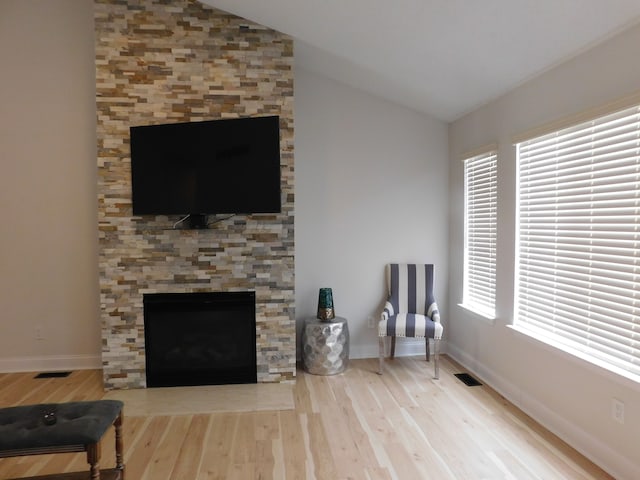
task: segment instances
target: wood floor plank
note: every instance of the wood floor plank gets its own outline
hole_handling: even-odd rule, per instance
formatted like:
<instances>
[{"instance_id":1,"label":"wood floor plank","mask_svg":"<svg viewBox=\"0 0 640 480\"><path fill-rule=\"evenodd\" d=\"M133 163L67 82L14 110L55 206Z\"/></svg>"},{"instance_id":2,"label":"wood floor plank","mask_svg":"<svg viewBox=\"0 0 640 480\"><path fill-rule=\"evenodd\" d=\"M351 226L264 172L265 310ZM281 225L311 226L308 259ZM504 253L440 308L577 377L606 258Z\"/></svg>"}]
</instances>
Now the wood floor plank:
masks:
<instances>
[{"instance_id":1,"label":"wood floor plank","mask_svg":"<svg viewBox=\"0 0 640 480\"><path fill-rule=\"evenodd\" d=\"M42 465L26 457L21 457L19 458L9 458L0 460L0 479L17 478L32 476L38 473Z\"/></svg>"},{"instance_id":2,"label":"wood floor plank","mask_svg":"<svg viewBox=\"0 0 640 480\"><path fill-rule=\"evenodd\" d=\"M34 389L38 389L39 385L33 381L34 373L17 373L16 376L15 381L11 382L0 390L0 405L3 406L17 405L24 404L22 400L30 394Z\"/></svg>"},{"instance_id":3,"label":"wood floor plank","mask_svg":"<svg viewBox=\"0 0 640 480\"><path fill-rule=\"evenodd\" d=\"M387 468L377 467L368 467L366 470L366 474L369 480L394 480ZM329 477L324 477L327 478Z\"/></svg>"},{"instance_id":4,"label":"wood floor plank","mask_svg":"<svg viewBox=\"0 0 640 480\"><path fill-rule=\"evenodd\" d=\"M211 419L209 415L193 415L190 420L186 435L182 438L175 438L174 447L180 450L175 464L170 472L169 479L172 480L193 479L200 478L201 468L201 461L203 454L203 449L206 444L205 440L209 425ZM126 477L131 478L128 472Z\"/></svg>"},{"instance_id":5,"label":"wood floor plank","mask_svg":"<svg viewBox=\"0 0 640 480\"><path fill-rule=\"evenodd\" d=\"M315 478L319 479L330 478L336 478L338 474L333 456L331 455L330 444L331 439L327 437L326 431L323 425L320 413L310 413L308 414L301 414L301 423L304 432L307 432L307 442L308 446L306 454L308 469L312 471Z\"/></svg>"},{"instance_id":6,"label":"wood floor plank","mask_svg":"<svg viewBox=\"0 0 640 480\"><path fill-rule=\"evenodd\" d=\"M198 480L205 480L222 479L226 478L227 472L230 468L232 463L231 458L233 442L236 432L239 416L236 412L232 414L216 414L210 417L209 425L204 440L202 460L198 476Z\"/></svg>"},{"instance_id":7,"label":"wood floor plank","mask_svg":"<svg viewBox=\"0 0 640 480\"><path fill-rule=\"evenodd\" d=\"M314 398L309 389L309 385L306 380L309 375L303 375L298 376L296 384L293 390L294 402L297 411L310 413L314 411Z\"/></svg>"},{"instance_id":8,"label":"wood floor plank","mask_svg":"<svg viewBox=\"0 0 640 480\"><path fill-rule=\"evenodd\" d=\"M144 470L144 476L138 478L141 480L163 480L168 479L171 471L176 462L180 450L174 447L178 442L186 436L191 422L191 416L176 416L168 419L169 421L151 457Z\"/></svg>"},{"instance_id":9,"label":"wood floor plank","mask_svg":"<svg viewBox=\"0 0 640 480\"><path fill-rule=\"evenodd\" d=\"M361 406L350 392L349 385L352 372L348 372L345 376L336 377L332 386L337 403L336 407L340 408L344 424L349 431L354 442L359 461L363 466L364 472L364 465L368 465L377 466L377 459L371 441L370 433L368 425L362 421L365 420L360 416Z\"/></svg>"},{"instance_id":10,"label":"wood floor plank","mask_svg":"<svg viewBox=\"0 0 640 480\"><path fill-rule=\"evenodd\" d=\"M274 478L275 461L273 443L271 440L260 440L256 439L256 459L253 474L249 478L259 478L265 480L273 480Z\"/></svg>"},{"instance_id":11,"label":"wood floor plank","mask_svg":"<svg viewBox=\"0 0 640 480\"><path fill-rule=\"evenodd\" d=\"M485 385L469 388L453 376L461 367L443 355L441 359L440 380L433 380L433 364L425 362L424 357L404 357L386 361L384 376L377 375L377 359L353 360L343 374L332 376L311 375L300 370L293 391L294 408L285 410L151 416L128 416L126 404L123 430L127 478L139 480L200 480L233 479L289 480L397 480L430 478L436 480L514 479L519 480L609 480L613 478ZM104 395L101 371L74 371L68 378L34 379L34 373L0 374L0 406L100 399ZM85 454L78 453L0 459L0 479L88 470ZM109 468L115 463L114 434L111 428L102 441L102 467Z\"/></svg>"},{"instance_id":12,"label":"wood floor plank","mask_svg":"<svg viewBox=\"0 0 640 480\"><path fill-rule=\"evenodd\" d=\"M43 456L42 461L35 464L33 469L28 472L28 475L48 475L63 472L70 472L69 466L73 464L78 464L81 460L83 463L82 470L88 470L88 465L86 462L86 455L78 453L69 453L67 454L60 454ZM46 462L44 456L48 459ZM38 468L39 465L42 468Z\"/></svg>"},{"instance_id":13,"label":"wood floor plank","mask_svg":"<svg viewBox=\"0 0 640 480\"><path fill-rule=\"evenodd\" d=\"M170 417L152 417L141 432L136 441L132 446L137 454L130 456L126 463L127 475L132 478L139 479L143 479L146 469L152 464L152 460L155 452L158 448L159 444L163 437L170 421Z\"/></svg>"},{"instance_id":14,"label":"wood floor plank","mask_svg":"<svg viewBox=\"0 0 640 480\"><path fill-rule=\"evenodd\" d=\"M338 478L361 478L364 472L364 464L359 452L356 437L350 427L344 412L338 404L334 403L324 406L321 411L322 424L330 439L329 444L329 448L333 458L337 472Z\"/></svg>"},{"instance_id":15,"label":"wood floor plank","mask_svg":"<svg viewBox=\"0 0 640 480\"><path fill-rule=\"evenodd\" d=\"M255 415L238 415L235 432L230 452L231 454L231 464L234 465L248 463L255 465L256 457L256 445L255 440L256 436L255 423Z\"/></svg>"},{"instance_id":16,"label":"wood floor plank","mask_svg":"<svg viewBox=\"0 0 640 480\"><path fill-rule=\"evenodd\" d=\"M307 478L307 463L306 454L302 429L299 419L300 414L294 411L281 411L279 414L280 425L283 447L285 453L284 462L284 478L288 480L299 479Z\"/></svg>"},{"instance_id":17,"label":"wood floor plank","mask_svg":"<svg viewBox=\"0 0 640 480\"><path fill-rule=\"evenodd\" d=\"M253 478L258 478L264 480L275 480L274 471L276 462L281 462L282 458L276 458L276 454L279 450L280 441L280 437L278 425L278 417L277 412L257 412L253 415L254 421L255 449L255 469Z\"/></svg>"},{"instance_id":18,"label":"wood floor plank","mask_svg":"<svg viewBox=\"0 0 640 480\"><path fill-rule=\"evenodd\" d=\"M514 478L518 480L543 480L532 472L524 462L510 451L508 450L498 450L489 452L487 454L495 463L498 468L503 472L506 478Z\"/></svg>"}]
</instances>

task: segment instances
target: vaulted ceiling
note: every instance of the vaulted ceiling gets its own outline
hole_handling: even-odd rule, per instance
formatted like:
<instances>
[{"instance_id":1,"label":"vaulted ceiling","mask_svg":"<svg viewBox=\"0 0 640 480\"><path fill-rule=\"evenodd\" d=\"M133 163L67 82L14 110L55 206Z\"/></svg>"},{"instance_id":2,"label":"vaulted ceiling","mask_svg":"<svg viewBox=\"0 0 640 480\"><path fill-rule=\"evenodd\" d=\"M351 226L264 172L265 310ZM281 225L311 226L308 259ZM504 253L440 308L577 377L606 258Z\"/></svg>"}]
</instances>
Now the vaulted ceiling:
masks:
<instances>
[{"instance_id":1,"label":"vaulted ceiling","mask_svg":"<svg viewBox=\"0 0 640 480\"><path fill-rule=\"evenodd\" d=\"M298 66L428 114L445 121L452 121L514 88L525 81L640 22L640 0L268 0L199 0L204 3L290 35L295 39L295 60Z\"/></svg>"}]
</instances>

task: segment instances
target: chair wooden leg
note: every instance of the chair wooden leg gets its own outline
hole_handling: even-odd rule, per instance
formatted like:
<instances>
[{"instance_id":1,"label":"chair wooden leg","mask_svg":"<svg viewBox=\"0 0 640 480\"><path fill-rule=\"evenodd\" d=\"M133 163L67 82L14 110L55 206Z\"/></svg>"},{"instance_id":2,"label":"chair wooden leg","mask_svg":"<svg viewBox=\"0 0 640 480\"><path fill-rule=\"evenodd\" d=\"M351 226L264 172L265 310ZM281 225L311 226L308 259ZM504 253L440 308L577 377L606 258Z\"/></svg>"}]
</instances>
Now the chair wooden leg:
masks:
<instances>
[{"instance_id":1,"label":"chair wooden leg","mask_svg":"<svg viewBox=\"0 0 640 480\"><path fill-rule=\"evenodd\" d=\"M383 370L383 365L385 350L385 337L380 336L382 337L379 337L379 367L378 374L382 376Z\"/></svg>"},{"instance_id":2,"label":"chair wooden leg","mask_svg":"<svg viewBox=\"0 0 640 480\"><path fill-rule=\"evenodd\" d=\"M394 358L395 356L396 337L392 335L391 339L390 354L390 358Z\"/></svg>"},{"instance_id":3,"label":"chair wooden leg","mask_svg":"<svg viewBox=\"0 0 640 480\"><path fill-rule=\"evenodd\" d=\"M425 337L426 355L426 361L429 362L430 362L430 345L429 338L427 337Z\"/></svg>"},{"instance_id":4,"label":"chair wooden leg","mask_svg":"<svg viewBox=\"0 0 640 480\"><path fill-rule=\"evenodd\" d=\"M439 379L439 344L440 340L438 339L434 339L434 359L435 379Z\"/></svg>"}]
</instances>

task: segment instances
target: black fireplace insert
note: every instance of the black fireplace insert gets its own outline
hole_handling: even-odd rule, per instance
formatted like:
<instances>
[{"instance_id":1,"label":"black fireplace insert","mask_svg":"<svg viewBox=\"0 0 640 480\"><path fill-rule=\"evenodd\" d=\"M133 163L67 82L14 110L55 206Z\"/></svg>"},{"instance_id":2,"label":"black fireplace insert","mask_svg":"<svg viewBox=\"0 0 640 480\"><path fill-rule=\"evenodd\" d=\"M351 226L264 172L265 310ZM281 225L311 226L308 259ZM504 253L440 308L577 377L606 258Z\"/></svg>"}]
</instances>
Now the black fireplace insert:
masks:
<instances>
[{"instance_id":1,"label":"black fireplace insert","mask_svg":"<svg viewBox=\"0 0 640 480\"><path fill-rule=\"evenodd\" d=\"M241 292L170 293L160 294L144 294L144 313L146 370L147 387L155 387L232 384L257 383L256 340L256 319L255 292Z\"/></svg>"}]
</instances>

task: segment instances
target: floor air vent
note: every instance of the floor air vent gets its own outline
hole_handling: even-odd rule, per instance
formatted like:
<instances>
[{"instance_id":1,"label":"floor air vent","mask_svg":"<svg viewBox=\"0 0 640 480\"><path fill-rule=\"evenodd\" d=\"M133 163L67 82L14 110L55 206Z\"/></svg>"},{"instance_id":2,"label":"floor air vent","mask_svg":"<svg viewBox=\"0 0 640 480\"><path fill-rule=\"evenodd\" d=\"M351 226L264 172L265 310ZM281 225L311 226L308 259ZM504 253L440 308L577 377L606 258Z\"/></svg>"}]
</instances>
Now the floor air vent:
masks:
<instances>
[{"instance_id":1,"label":"floor air vent","mask_svg":"<svg viewBox=\"0 0 640 480\"><path fill-rule=\"evenodd\" d=\"M481 383L469 374L467 373L457 373L459 374L454 374L456 377L468 386L479 386L483 384Z\"/></svg>"},{"instance_id":2,"label":"floor air vent","mask_svg":"<svg viewBox=\"0 0 640 480\"><path fill-rule=\"evenodd\" d=\"M42 378L64 378L70 375L72 373L67 371L63 372L64 371L59 371L57 372L46 372L40 373L33 378L39 379Z\"/></svg>"}]
</instances>

